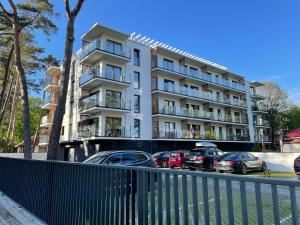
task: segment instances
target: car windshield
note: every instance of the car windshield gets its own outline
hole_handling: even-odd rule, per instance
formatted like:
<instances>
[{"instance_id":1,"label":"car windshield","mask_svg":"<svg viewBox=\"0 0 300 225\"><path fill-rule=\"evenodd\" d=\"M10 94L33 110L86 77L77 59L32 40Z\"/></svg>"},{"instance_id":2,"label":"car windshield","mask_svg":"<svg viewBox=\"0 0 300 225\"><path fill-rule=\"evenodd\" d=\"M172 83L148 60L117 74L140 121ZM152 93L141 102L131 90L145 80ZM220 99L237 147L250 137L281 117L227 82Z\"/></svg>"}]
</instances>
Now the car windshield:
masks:
<instances>
[{"instance_id":1,"label":"car windshield","mask_svg":"<svg viewBox=\"0 0 300 225\"><path fill-rule=\"evenodd\" d=\"M205 152L203 151L194 151L196 152L192 152L188 155L191 157L204 155Z\"/></svg>"},{"instance_id":2,"label":"car windshield","mask_svg":"<svg viewBox=\"0 0 300 225\"><path fill-rule=\"evenodd\" d=\"M105 159L108 154L106 151L106 153L102 152L104 153L99 153L85 160L83 163L94 164L98 164L102 162L103 160L104 159Z\"/></svg>"},{"instance_id":3,"label":"car windshield","mask_svg":"<svg viewBox=\"0 0 300 225\"><path fill-rule=\"evenodd\" d=\"M159 152L152 155L152 156L156 157L160 157L165 155L169 153L166 152Z\"/></svg>"},{"instance_id":4,"label":"car windshield","mask_svg":"<svg viewBox=\"0 0 300 225\"><path fill-rule=\"evenodd\" d=\"M226 153L229 155L227 155L222 159L227 160L231 160L238 159L240 155L238 154L234 154L230 153L232 154L228 153L230 154Z\"/></svg>"}]
</instances>

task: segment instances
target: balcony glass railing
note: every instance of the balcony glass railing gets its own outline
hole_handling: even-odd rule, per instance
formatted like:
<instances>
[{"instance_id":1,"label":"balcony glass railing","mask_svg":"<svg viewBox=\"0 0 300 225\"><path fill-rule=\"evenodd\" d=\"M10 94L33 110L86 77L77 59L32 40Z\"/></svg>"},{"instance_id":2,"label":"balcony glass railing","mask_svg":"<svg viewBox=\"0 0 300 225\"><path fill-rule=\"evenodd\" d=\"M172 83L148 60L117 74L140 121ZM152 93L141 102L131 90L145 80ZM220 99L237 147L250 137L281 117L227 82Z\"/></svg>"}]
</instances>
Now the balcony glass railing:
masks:
<instances>
[{"instance_id":1,"label":"balcony glass railing","mask_svg":"<svg viewBox=\"0 0 300 225\"><path fill-rule=\"evenodd\" d=\"M269 126L269 122L268 121L254 120L253 121L253 125L256 126Z\"/></svg>"},{"instance_id":2,"label":"balcony glass railing","mask_svg":"<svg viewBox=\"0 0 300 225\"><path fill-rule=\"evenodd\" d=\"M120 47L111 47L107 42L96 39L90 43L85 45L82 49L80 56L80 60L82 60L83 59L96 50L100 50L100 51L109 53L114 55L119 56L130 59L131 58L130 54L130 50L128 53L124 50L122 46Z\"/></svg>"},{"instance_id":3,"label":"balcony glass railing","mask_svg":"<svg viewBox=\"0 0 300 225\"><path fill-rule=\"evenodd\" d=\"M267 142L271 141L271 140L270 136L266 135L255 134L254 137L255 142Z\"/></svg>"},{"instance_id":4,"label":"balcony glass railing","mask_svg":"<svg viewBox=\"0 0 300 225\"><path fill-rule=\"evenodd\" d=\"M131 83L130 75L128 74L113 74L103 71L105 72L101 72L98 70L89 70L91 71L87 71L81 75L79 80L80 84L81 85L95 78L101 78L109 80L116 81L123 83Z\"/></svg>"},{"instance_id":5,"label":"balcony glass railing","mask_svg":"<svg viewBox=\"0 0 300 225\"><path fill-rule=\"evenodd\" d=\"M110 128L98 129L98 124L92 124L92 125L81 127L78 133L78 134L80 138L100 137L104 137L119 138L130 138L131 136L131 128L123 127Z\"/></svg>"},{"instance_id":6,"label":"balcony glass railing","mask_svg":"<svg viewBox=\"0 0 300 225\"><path fill-rule=\"evenodd\" d=\"M166 129L156 129L154 130L153 131L153 138L156 139L185 139L206 140L210 140L231 141L249 141L249 137L247 136L241 136L227 135L225 138L221 135L217 135L209 131L205 132L202 132L198 130L180 129L164 130Z\"/></svg>"},{"instance_id":7,"label":"balcony glass railing","mask_svg":"<svg viewBox=\"0 0 300 225\"><path fill-rule=\"evenodd\" d=\"M198 110L189 109L185 108L176 109L175 107L164 107L153 112L153 114L159 114L177 116L182 117L186 117L191 118L208 120L217 121L234 123L239 124L247 124L247 122L242 120L241 119L240 117L236 117L233 121L231 117L225 116L225 118L221 115L220 114L216 115L212 112L205 112ZM153 108L157 108L159 107L155 107Z\"/></svg>"},{"instance_id":8,"label":"balcony glass railing","mask_svg":"<svg viewBox=\"0 0 300 225\"><path fill-rule=\"evenodd\" d=\"M39 143L48 143L49 141L49 136L47 135L40 135L39 138Z\"/></svg>"},{"instance_id":9,"label":"balcony glass railing","mask_svg":"<svg viewBox=\"0 0 300 225\"><path fill-rule=\"evenodd\" d=\"M252 105L251 107L253 112L254 111L260 111L267 112L268 110L268 109L267 105Z\"/></svg>"},{"instance_id":10,"label":"balcony glass railing","mask_svg":"<svg viewBox=\"0 0 300 225\"><path fill-rule=\"evenodd\" d=\"M239 100L235 102L235 105L231 99L224 99L220 97L215 96L212 94L208 92L201 92L201 91L189 88L179 85L180 86L176 85L163 84L163 88L158 88L162 85L157 85L158 87L153 88L153 91L158 90L176 94L181 94L179 95L187 96L200 99L203 100L207 100L224 104L242 107L246 108L246 101Z\"/></svg>"},{"instance_id":11,"label":"balcony glass railing","mask_svg":"<svg viewBox=\"0 0 300 225\"><path fill-rule=\"evenodd\" d=\"M91 108L98 107L108 108L126 110L130 110L131 108L131 102L129 101L125 101L122 99L114 98L106 96L105 99L105 101L99 101L98 98L97 94L96 94L89 96L79 100L79 111L83 111Z\"/></svg>"},{"instance_id":12,"label":"balcony glass railing","mask_svg":"<svg viewBox=\"0 0 300 225\"><path fill-rule=\"evenodd\" d=\"M214 77L211 75L198 70L189 69L185 66L172 64L173 65L167 65L164 63L155 63L157 64L153 67L156 68L161 68L175 73L180 74L194 78L199 79L199 80L215 84L229 88L241 91L245 91L245 86L246 85L233 82L231 82L225 79L218 77Z\"/></svg>"}]
</instances>

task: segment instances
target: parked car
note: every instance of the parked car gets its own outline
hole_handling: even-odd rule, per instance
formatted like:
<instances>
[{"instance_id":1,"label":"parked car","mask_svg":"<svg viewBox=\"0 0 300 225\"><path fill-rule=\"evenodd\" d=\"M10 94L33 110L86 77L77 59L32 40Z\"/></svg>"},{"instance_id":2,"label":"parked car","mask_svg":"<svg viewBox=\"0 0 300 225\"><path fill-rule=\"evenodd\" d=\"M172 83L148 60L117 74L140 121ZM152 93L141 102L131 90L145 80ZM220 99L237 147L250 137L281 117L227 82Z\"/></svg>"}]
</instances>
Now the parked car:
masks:
<instances>
[{"instance_id":1,"label":"parked car","mask_svg":"<svg viewBox=\"0 0 300 225\"><path fill-rule=\"evenodd\" d=\"M229 154L219 160L215 160L214 166L217 172L225 172L223 171L235 173L240 173L244 175L249 171L264 171L267 169L266 164L266 162L265 162L257 157L256 157L249 153L243 152L237 152Z\"/></svg>"},{"instance_id":2,"label":"parked car","mask_svg":"<svg viewBox=\"0 0 300 225\"><path fill-rule=\"evenodd\" d=\"M191 153L188 158L187 163L188 167L190 170L194 170L198 169L203 170L210 171L210 172L214 170L214 160L219 159L224 155L223 151L219 150L220 149L213 148L207 147L209 148L200 148L202 149L197 148L192 150Z\"/></svg>"},{"instance_id":3,"label":"parked car","mask_svg":"<svg viewBox=\"0 0 300 225\"><path fill-rule=\"evenodd\" d=\"M92 156L83 162L83 163L94 164L104 165L125 166L134 166L153 167L157 167L157 166L155 162L152 158L151 154L142 151L126 150L120 151L106 151L98 153Z\"/></svg>"},{"instance_id":4,"label":"parked car","mask_svg":"<svg viewBox=\"0 0 300 225\"><path fill-rule=\"evenodd\" d=\"M167 168L169 167L169 162L168 164L170 153L171 152L166 151L164 152L158 152L152 155L152 158L156 163L158 167Z\"/></svg>"},{"instance_id":5,"label":"parked car","mask_svg":"<svg viewBox=\"0 0 300 225\"><path fill-rule=\"evenodd\" d=\"M168 162L170 168L172 169L176 167L181 167L179 168L186 169L187 167L186 162L187 158L190 153L190 151L186 150L179 150L175 151L172 151L170 154Z\"/></svg>"},{"instance_id":6,"label":"parked car","mask_svg":"<svg viewBox=\"0 0 300 225\"><path fill-rule=\"evenodd\" d=\"M298 157L294 160L294 169L298 179L300 180L300 156Z\"/></svg>"}]
</instances>

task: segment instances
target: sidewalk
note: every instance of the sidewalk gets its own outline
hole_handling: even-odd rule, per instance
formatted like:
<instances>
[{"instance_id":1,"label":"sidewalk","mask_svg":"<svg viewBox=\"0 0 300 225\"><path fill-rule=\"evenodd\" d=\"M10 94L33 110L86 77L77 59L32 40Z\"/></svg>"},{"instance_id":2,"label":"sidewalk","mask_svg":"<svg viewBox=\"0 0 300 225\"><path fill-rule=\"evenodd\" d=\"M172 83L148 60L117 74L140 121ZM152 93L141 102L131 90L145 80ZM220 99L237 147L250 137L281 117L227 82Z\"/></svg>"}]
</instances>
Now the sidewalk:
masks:
<instances>
[{"instance_id":1,"label":"sidewalk","mask_svg":"<svg viewBox=\"0 0 300 225\"><path fill-rule=\"evenodd\" d=\"M0 193L0 225L45 225L45 223L41 222L39 219L32 215L26 210L12 200L1 192Z\"/></svg>"}]
</instances>

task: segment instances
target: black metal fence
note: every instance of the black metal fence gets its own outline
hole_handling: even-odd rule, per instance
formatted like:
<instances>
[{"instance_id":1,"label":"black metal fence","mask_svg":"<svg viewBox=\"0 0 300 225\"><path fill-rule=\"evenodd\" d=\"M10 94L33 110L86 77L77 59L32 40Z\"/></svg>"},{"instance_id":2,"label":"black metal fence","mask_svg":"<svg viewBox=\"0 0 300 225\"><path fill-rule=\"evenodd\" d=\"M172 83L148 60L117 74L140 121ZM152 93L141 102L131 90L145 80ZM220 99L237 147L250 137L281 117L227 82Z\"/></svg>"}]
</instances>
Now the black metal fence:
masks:
<instances>
[{"instance_id":1,"label":"black metal fence","mask_svg":"<svg viewBox=\"0 0 300 225\"><path fill-rule=\"evenodd\" d=\"M300 200L300 182L295 180L280 180L197 172L174 170L122 167L98 166L75 163L37 161L18 159L0 158L0 190L48 224L63 225L68 224L73 225L112 224L130 225L137 224L206 224L271 224L299 224L300 212L298 207Z\"/></svg>"}]
</instances>

